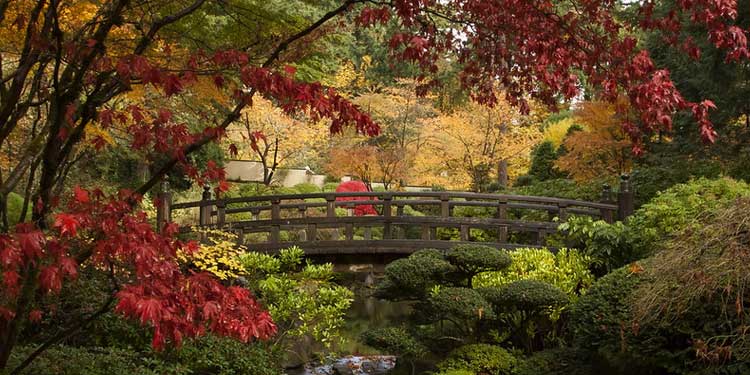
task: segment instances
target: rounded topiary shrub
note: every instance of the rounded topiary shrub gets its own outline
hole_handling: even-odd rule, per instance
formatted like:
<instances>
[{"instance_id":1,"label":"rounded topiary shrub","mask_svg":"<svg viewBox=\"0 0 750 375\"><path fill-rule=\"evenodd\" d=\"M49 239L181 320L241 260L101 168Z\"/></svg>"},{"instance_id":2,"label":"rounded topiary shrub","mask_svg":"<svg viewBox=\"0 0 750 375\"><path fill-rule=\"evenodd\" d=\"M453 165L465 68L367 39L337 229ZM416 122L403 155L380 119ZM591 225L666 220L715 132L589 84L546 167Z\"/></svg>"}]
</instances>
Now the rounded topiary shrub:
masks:
<instances>
[{"instance_id":1,"label":"rounded topiary shrub","mask_svg":"<svg viewBox=\"0 0 750 375\"><path fill-rule=\"evenodd\" d=\"M387 265L385 269L385 278L377 293L381 296L388 295L388 299L394 300L401 299L414 299L422 296L433 286L439 284L442 279L449 273L454 271L455 267L443 259L441 254L438 254L436 250L428 250L418 252L407 258L399 259Z\"/></svg>"},{"instance_id":2,"label":"rounded topiary shrub","mask_svg":"<svg viewBox=\"0 0 750 375\"><path fill-rule=\"evenodd\" d=\"M471 281L472 277L480 272L495 271L501 270L507 268L511 263L511 258L506 251L483 245L466 244L468 245L460 245L453 247L446 257L446 260L454 266Z\"/></svg>"},{"instance_id":3,"label":"rounded topiary shrub","mask_svg":"<svg viewBox=\"0 0 750 375\"><path fill-rule=\"evenodd\" d=\"M500 287L494 288L482 288L480 293L498 310L503 310L514 309L528 311L537 311L562 306L568 303L568 297L564 292L552 285L547 283L535 280L518 280Z\"/></svg>"},{"instance_id":4,"label":"rounded topiary shrub","mask_svg":"<svg viewBox=\"0 0 750 375\"><path fill-rule=\"evenodd\" d=\"M441 287L436 293L432 293L425 301L420 303L417 307L419 314L429 320L435 321L447 318L453 321L463 321L468 322L485 319L494 319L494 312L491 305L485 300L477 290L468 288L446 287Z\"/></svg>"},{"instance_id":5,"label":"rounded topiary shrub","mask_svg":"<svg viewBox=\"0 0 750 375\"><path fill-rule=\"evenodd\" d=\"M441 374L446 374L455 371L465 370L475 374L480 374L507 375L514 374L514 371L518 364L518 360L506 350L498 346L486 344L473 344L463 346L451 352L447 359L438 364L438 368L442 371Z\"/></svg>"}]
</instances>

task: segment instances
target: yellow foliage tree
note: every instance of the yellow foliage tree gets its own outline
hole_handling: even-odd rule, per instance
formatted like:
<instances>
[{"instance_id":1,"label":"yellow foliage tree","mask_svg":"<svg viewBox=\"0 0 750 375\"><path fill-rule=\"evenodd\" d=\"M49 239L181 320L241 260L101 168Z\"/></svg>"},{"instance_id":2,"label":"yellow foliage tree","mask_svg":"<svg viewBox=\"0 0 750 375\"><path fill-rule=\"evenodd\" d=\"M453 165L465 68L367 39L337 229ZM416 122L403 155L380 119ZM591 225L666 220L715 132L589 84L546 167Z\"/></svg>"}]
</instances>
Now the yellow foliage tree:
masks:
<instances>
[{"instance_id":1,"label":"yellow foliage tree","mask_svg":"<svg viewBox=\"0 0 750 375\"><path fill-rule=\"evenodd\" d=\"M480 192L490 181L490 177L494 174L497 179L504 179L503 173L512 178L525 172L528 167L530 150L543 136L536 124L544 112L535 106L531 116L522 116L507 103L502 101L492 108L471 102L451 114L437 117L425 127L424 134L429 135L425 145L417 160L414 176L418 184L427 185L437 184L453 189L472 189Z\"/></svg>"},{"instance_id":2,"label":"yellow foliage tree","mask_svg":"<svg viewBox=\"0 0 750 375\"><path fill-rule=\"evenodd\" d=\"M316 168L326 150L329 137L328 125L323 121L314 122L306 118L295 118L287 114L268 100L261 98L256 98L253 106L243 113L244 117L240 123L232 126L228 129L226 142L234 145L238 151L236 157L241 159L258 160L264 165L264 183L268 186L273 180L273 176L278 167L288 167L306 165Z\"/></svg>"},{"instance_id":3,"label":"yellow foliage tree","mask_svg":"<svg viewBox=\"0 0 750 375\"><path fill-rule=\"evenodd\" d=\"M554 122L548 125L544 131L544 140L552 142L555 148L559 147L563 142L571 127L576 124L576 119L573 117L567 117L560 120Z\"/></svg>"},{"instance_id":4,"label":"yellow foliage tree","mask_svg":"<svg viewBox=\"0 0 750 375\"><path fill-rule=\"evenodd\" d=\"M574 133L565 138L563 145L567 152L557 160L557 167L567 172L576 180L585 180L604 175L618 174L626 171L630 168L632 154L630 148L631 144L627 136L623 133L620 125L621 121L617 118L614 104L597 101L583 102L577 110L575 116L575 122L582 124L586 129Z\"/></svg>"}]
</instances>

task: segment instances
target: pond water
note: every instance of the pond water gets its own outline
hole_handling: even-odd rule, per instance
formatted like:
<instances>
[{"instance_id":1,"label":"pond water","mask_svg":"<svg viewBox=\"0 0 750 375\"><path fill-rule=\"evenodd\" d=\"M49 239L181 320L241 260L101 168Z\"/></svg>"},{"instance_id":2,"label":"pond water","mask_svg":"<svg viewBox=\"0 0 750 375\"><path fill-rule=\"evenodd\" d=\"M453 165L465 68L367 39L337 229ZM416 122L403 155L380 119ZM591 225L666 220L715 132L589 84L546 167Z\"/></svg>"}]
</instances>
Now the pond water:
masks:
<instances>
[{"instance_id":1,"label":"pond water","mask_svg":"<svg viewBox=\"0 0 750 375\"><path fill-rule=\"evenodd\" d=\"M411 310L410 304L406 302L392 302L372 297L373 286L383 274L367 272L339 273L339 282L355 291L355 298L345 320L345 324L342 333L344 344L336 349L337 357L333 359L333 363L344 363L355 369L351 374L360 375L412 375L431 368L430 362L412 364L397 361L390 353L383 353L361 342L360 335L369 330L395 325L404 320ZM309 364L304 367L299 367L286 370L287 375L336 375L342 373L334 371L329 362L329 366L316 367ZM395 368L384 371L377 366L372 370L364 370L367 366L362 366L363 370L359 370L359 364L363 361L370 361L376 364L384 363L385 365L395 360ZM311 353L321 349L310 343L301 343L295 351L299 353ZM297 361L311 361L312 357Z\"/></svg>"}]
</instances>

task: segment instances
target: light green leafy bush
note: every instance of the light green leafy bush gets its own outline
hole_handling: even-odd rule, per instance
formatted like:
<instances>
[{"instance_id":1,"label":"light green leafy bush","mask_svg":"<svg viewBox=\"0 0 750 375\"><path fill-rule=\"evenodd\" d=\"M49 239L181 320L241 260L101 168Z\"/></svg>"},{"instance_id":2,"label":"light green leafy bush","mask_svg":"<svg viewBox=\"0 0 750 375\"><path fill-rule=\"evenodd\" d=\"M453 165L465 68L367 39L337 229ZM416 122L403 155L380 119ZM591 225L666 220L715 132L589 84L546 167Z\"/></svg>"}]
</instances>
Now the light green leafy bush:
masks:
<instances>
[{"instance_id":1,"label":"light green leafy bush","mask_svg":"<svg viewBox=\"0 0 750 375\"><path fill-rule=\"evenodd\" d=\"M510 265L502 271L488 272L481 273L474 277L473 286L478 287L498 287L519 280L535 280L548 283L558 288L567 294L571 300L574 300L594 282L594 278L589 270L590 258L573 249L560 249L555 255L547 249L525 248L508 252L512 261Z\"/></svg>"},{"instance_id":2,"label":"light green leafy bush","mask_svg":"<svg viewBox=\"0 0 750 375\"><path fill-rule=\"evenodd\" d=\"M580 249L592 260L592 267L598 274L602 275L614 269L618 268L642 258L648 254L637 253L632 244L633 240L626 225L621 222L609 223L602 220L595 220L587 216L575 216L569 218L567 222L561 224L558 229L565 237L566 245Z\"/></svg>"},{"instance_id":3,"label":"light green leafy bush","mask_svg":"<svg viewBox=\"0 0 750 375\"><path fill-rule=\"evenodd\" d=\"M286 341L290 343L301 337L308 336L321 343L328 349L339 343L339 332L344 324L344 317L353 299L353 293L348 289L333 283L333 266L329 264L317 265L308 263L303 265L303 251L295 246L281 251L278 256L250 252L240 256L240 261L248 275L248 288L255 292L269 311Z\"/></svg>"},{"instance_id":4,"label":"light green leafy bush","mask_svg":"<svg viewBox=\"0 0 750 375\"><path fill-rule=\"evenodd\" d=\"M658 249L660 243L688 227L700 226L698 219L700 214L728 204L739 197L750 196L750 185L727 178L712 180L703 178L683 184L676 185L660 193L652 200L645 204L630 217L627 223L632 239L635 254L651 254Z\"/></svg>"}]
</instances>

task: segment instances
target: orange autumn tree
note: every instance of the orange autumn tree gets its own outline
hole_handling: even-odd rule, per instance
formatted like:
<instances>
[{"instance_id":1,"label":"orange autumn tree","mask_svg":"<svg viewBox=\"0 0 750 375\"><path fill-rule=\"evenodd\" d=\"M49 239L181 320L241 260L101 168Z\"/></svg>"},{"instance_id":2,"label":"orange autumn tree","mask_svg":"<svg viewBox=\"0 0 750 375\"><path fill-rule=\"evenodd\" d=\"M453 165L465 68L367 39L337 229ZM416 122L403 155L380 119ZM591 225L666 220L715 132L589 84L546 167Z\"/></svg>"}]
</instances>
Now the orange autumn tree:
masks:
<instances>
[{"instance_id":1,"label":"orange autumn tree","mask_svg":"<svg viewBox=\"0 0 750 375\"><path fill-rule=\"evenodd\" d=\"M562 146L567 152L557 160L557 167L567 172L575 179L581 181L604 175L618 174L625 171L630 167L632 158L631 145L627 135L623 132L621 127L622 119L618 118L616 105L606 102L596 101L582 102L575 113L575 122L582 125L584 130L574 132L566 137Z\"/></svg>"}]
</instances>

